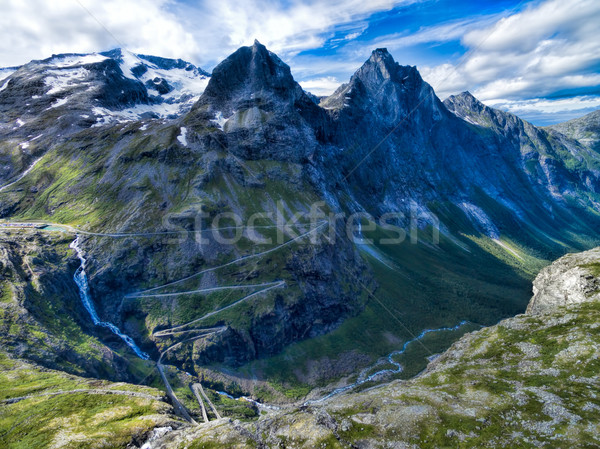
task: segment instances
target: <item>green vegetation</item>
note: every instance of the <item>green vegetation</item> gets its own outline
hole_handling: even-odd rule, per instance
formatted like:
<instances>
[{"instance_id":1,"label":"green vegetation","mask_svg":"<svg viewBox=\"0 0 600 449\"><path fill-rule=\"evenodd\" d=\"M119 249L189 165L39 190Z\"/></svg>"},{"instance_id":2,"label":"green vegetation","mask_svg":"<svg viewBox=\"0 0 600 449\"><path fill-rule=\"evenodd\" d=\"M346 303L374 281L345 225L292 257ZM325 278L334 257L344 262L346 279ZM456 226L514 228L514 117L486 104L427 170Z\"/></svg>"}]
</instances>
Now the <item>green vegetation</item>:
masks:
<instances>
[{"instance_id":1,"label":"green vegetation","mask_svg":"<svg viewBox=\"0 0 600 449\"><path fill-rule=\"evenodd\" d=\"M43 448L58 444L81 448L125 448L134 438L142 435L157 426L175 420L170 414L171 406L159 400L116 394L99 394L98 391L110 390L129 391L157 397L161 397L163 393L155 389L128 384L117 384L99 380L82 378L51 370L43 369L25 362L8 358L5 353L0 353L0 400L28 396L32 397L14 403L0 404L0 446L9 449ZM73 390L90 390L90 392L71 392Z\"/></svg>"},{"instance_id":2,"label":"green vegetation","mask_svg":"<svg viewBox=\"0 0 600 449\"><path fill-rule=\"evenodd\" d=\"M583 265L580 267L587 269L590 273L592 275L595 277L600 277L600 262L593 262L595 263L591 263Z\"/></svg>"},{"instance_id":3,"label":"green vegetation","mask_svg":"<svg viewBox=\"0 0 600 449\"><path fill-rule=\"evenodd\" d=\"M422 330L452 327L465 320L471 323L457 331L427 335L421 344L412 344L399 360L405 370L397 377L408 378L417 374L425 368L431 355L442 352L465 333L496 322L499 317L507 317L523 311L530 297L529 286L534 274L547 263L514 243L507 241L523 259L519 259L489 239L481 236L473 229L473 235L460 236L456 242L441 234L439 244L433 245L433 232L431 228L418 231L418 244L411 243L408 237L402 244L382 245L382 239L398 237L398 229L384 229L378 226L374 231L363 231L364 236L374 241L369 250L361 252L375 276L378 286L372 293L365 285L362 292L367 308L357 316L346 320L340 327L325 335L291 345L279 355L250 363L239 370L244 374L262 373L262 377L283 386L291 391L301 391L309 386L324 386L332 381L351 374L392 352L399 350L405 342L420 334ZM472 228L466 217L461 223L456 220L464 214L454 206L457 210L448 210L442 218L452 231ZM315 365L315 361L326 368L319 375L308 368Z\"/></svg>"},{"instance_id":4,"label":"green vegetation","mask_svg":"<svg viewBox=\"0 0 600 449\"><path fill-rule=\"evenodd\" d=\"M520 315L466 336L439 359L435 366L418 378L354 394L342 395L326 403L265 418L256 424L266 444L273 444L275 440L271 429L278 429L277 439L292 447L384 447L392 443L402 446L426 448L457 447L594 447L598 445L598 411L600 407L597 372L600 367L600 301L559 308L549 315L537 316ZM237 438L240 430L220 429L218 440L226 446L247 447Z\"/></svg>"},{"instance_id":5,"label":"green vegetation","mask_svg":"<svg viewBox=\"0 0 600 449\"><path fill-rule=\"evenodd\" d=\"M565 253L593 245L593 233L584 213L569 214L557 207L553 225L516 218L515 212L479 190L473 199L495 223L502 223L500 243L487 238L454 203L433 203L426 206L438 216L448 233L436 244L431 227L418 231L419 243L382 244L380 239L396 236L396 229L378 227L365 233L375 244L358 248L370 271L359 281L342 266L335 268L336 295L356 301L356 316L345 319L339 326L314 327L325 334L290 345L278 354L250 362L240 368L241 375L267 380L281 396L298 400L313 387L354 375L399 348L423 330L454 326L465 319L473 324L454 333L427 336L421 344L411 345L398 361L405 367L398 377L407 378L424 370L430 356L443 350L465 332L523 311L530 294L529 284L534 274L551 260ZM44 220L75 224L90 230L115 231L195 230L195 216L202 210L212 218L221 212L234 212L245 218L267 210L289 219L297 212L308 212L311 204L320 200L322 195L306 178L302 164L270 160L245 160L233 157L223 148L200 151L174 145L176 127L158 124L148 133L139 132L136 125L125 124L100 130L85 130L50 150L43 161L6 196L15 204L14 220ZM148 289L246 255L276 247L277 230L262 228L256 231L272 243L255 245L246 235L235 245L210 245L199 251L193 236L138 236L126 239L92 238L85 244L100 260L89 268L92 277L98 269L107 285L114 280L107 273L121 265L128 276L116 289ZM193 290L206 286L240 285L285 280L285 296L275 289L200 322L200 326L228 325L244 336L283 305L291 311L301 307L306 288L289 269L292 262L309 263L315 251L302 242L161 290L162 294ZM164 349L177 342L178 338L154 339L151 332L186 323L233 303L254 291L249 287L235 290L157 298L128 299L123 302L124 326L138 341ZM70 320L60 320L51 306L68 307L60 298L32 295L37 308L50 318L43 328L75 343L83 358L99 358L98 346ZM191 342L170 353L166 360L191 371L200 369L193 360L202 343ZM530 215L546 213L535 198L523 198L531 207ZM255 225L268 226L277 222L274 215L260 217ZM27 334L43 342L43 330L31 329ZM557 154L578 170L579 159ZM527 142L528 150L539 152L540 142ZM275 393L269 390L252 392L259 398ZM210 369L227 371L228 367L215 364ZM474 127L481 133L494 135L489 129ZM196 129L201 139L208 130ZM106 301L115 303L123 298L111 297ZM220 226L236 225L225 219ZM112 376L109 366L101 375ZM8 293L3 288L0 304Z\"/></svg>"}]
</instances>

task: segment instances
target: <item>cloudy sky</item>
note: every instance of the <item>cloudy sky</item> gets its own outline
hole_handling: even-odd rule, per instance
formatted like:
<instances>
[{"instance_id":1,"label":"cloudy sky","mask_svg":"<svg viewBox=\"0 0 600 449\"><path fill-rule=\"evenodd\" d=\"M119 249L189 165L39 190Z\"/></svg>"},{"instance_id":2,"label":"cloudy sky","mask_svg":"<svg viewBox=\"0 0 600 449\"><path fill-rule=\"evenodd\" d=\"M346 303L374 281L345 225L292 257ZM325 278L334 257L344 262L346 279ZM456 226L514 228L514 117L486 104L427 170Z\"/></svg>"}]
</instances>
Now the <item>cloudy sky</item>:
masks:
<instances>
[{"instance_id":1,"label":"cloudy sky","mask_svg":"<svg viewBox=\"0 0 600 449\"><path fill-rule=\"evenodd\" d=\"M328 94L352 75L374 48L386 46L400 64L416 66L442 99L467 89L487 104L511 111L537 124L549 124L582 115L600 107L600 0L479 0L255 0L27 0L0 0L0 67L18 65L56 53L101 51L121 46L133 52L185 59L208 70L240 46L250 44L256 38L286 61L304 88L318 95Z\"/></svg>"}]
</instances>

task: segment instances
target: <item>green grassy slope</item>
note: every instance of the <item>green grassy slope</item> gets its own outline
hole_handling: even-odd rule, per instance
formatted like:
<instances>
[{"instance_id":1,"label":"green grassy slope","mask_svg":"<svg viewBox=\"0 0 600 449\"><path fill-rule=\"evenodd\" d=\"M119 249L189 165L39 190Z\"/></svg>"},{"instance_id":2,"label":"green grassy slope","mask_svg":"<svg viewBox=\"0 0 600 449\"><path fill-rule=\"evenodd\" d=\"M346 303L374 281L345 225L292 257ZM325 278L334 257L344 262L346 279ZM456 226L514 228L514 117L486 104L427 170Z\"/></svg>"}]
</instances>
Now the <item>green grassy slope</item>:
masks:
<instances>
[{"instance_id":1,"label":"green grassy slope","mask_svg":"<svg viewBox=\"0 0 600 449\"><path fill-rule=\"evenodd\" d=\"M0 447L14 449L57 447L98 448L124 448L134 442L140 443L149 437L149 432L158 426L176 426L182 424L172 414L172 407L164 401L162 392L153 388L123 383L116 383L74 376L58 371L44 369L20 360L9 358L4 352L0 352ZM6 402L21 397L29 397L13 403ZM101 394L113 390L124 394ZM144 396L128 396L127 392Z\"/></svg>"}]
</instances>

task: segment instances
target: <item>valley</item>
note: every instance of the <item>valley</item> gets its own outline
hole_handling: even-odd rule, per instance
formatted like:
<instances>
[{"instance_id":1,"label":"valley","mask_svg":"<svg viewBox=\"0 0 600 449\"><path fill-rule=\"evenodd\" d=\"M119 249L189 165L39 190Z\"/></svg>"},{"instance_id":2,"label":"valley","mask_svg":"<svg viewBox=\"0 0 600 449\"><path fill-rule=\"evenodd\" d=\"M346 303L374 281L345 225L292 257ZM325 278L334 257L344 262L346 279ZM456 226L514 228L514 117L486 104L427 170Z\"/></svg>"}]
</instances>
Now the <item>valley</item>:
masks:
<instances>
[{"instance_id":1,"label":"valley","mask_svg":"<svg viewBox=\"0 0 600 449\"><path fill-rule=\"evenodd\" d=\"M487 107L468 92L441 101L415 68L398 64L386 49L379 49L330 97L318 98L302 89L282 60L257 41L225 58L210 74L184 61L131 54L122 49L91 55L58 55L19 67L0 82L0 213L1 311L0 342L6 370L28 370L33 378L52 372L53 386L30 387L21 375L0 408L0 440L27 426L16 417L42 401L78 401L73 413L83 413L94 396L94 412L111 414L104 396L117 395L124 415L114 418L119 447L217 447L269 447L280 440L301 447L345 447L384 430L389 437L399 431L406 442L425 437L433 447L455 436L468 439L477 423L442 405L436 396L459 397L466 408L492 407L493 424L506 404L494 395L510 390L525 413L538 413L523 397L543 393L511 390L518 382L538 382L500 365L526 347L529 336L503 330L523 327L535 339L563 340L553 325L522 315L531 300L531 281L553 261L569 253L585 251L600 244L600 157L585 120L545 129L537 127L509 113ZM44 436L57 443L62 438L84 447L107 447L110 433L64 436L61 431ZM481 389L491 399L473 404L468 379L473 372L485 379L491 369L499 378ZM406 431L387 424L388 409L379 395L386 391L411 424ZM433 413L447 435L422 427L420 409ZM577 323L596 313L590 304L568 309ZM485 339L507 346L508 355L494 352ZM492 365L489 369L469 355L479 350ZM595 402L569 380L573 395ZM298 437L291 419L310 430ZM156 428L170 428L146 446ZM584 329L578 325L569 335L579 340ZM581 429L582 438L594 441L593 433ZM577 423L594 421L583 414ZM586 370L582 383L592 385Z\"/></svg>"}]
</instances>

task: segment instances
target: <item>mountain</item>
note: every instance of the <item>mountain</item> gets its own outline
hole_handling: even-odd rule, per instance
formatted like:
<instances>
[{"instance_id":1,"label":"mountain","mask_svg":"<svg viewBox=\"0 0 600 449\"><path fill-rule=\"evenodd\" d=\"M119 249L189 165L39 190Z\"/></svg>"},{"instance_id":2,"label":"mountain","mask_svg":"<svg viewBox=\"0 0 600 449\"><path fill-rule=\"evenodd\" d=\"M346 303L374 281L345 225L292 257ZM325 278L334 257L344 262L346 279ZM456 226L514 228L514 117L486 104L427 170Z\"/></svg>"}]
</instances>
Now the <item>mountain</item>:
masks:
<instances>
[{"instance_id":1,"label":"mountain","mask_svg":"<svg viewBox=\"0 0 600 449\"><path fill-rule=\"evenodd\" d=\"M177 341L155 335L161 330L185 323L182 319L256 295L265 301L260 308L249 307L248 317L234 315L225 331L182 349L186 356L172 354L188 364L223 362L237 364L280 351L285 345L302 338L322 334L338 326L345 317L359 313L365 298L353 277L368 285L372 284L364 263L350 242L339 239L334 245L309 238L315 234L308 217L277 231L278 220L290 221L296 212L307 212L320 198L298 162L243 159L236 155L240 130L222 132L212 117L197 109L225 82L218 67L194 110L174 121L129 122L87 128L48 148L31 173L31 182L25 189L19 182L5 189L3 207L5 217L44 220L122 234L124 238L92 237L83 242L85 254L95 253L88 263L92 297L96 298L99 315L131 333L154 357ZM258 239L272 241L258 246L257 252L274 253L271 257L243 259L256 246L247 232L234 244L223 243L221 236L200 227L199 217L236 212L246 219L260 212ZM270 102L268 90L256 110L259 115L264 108L286 108L291 116L297 109L284 105L294 97L277 96ZM252 48L257 60L283 64L258 43ZM244 64L247 52L241 49L222 64ZM254 80L265 73L257 62L245 75ZM307 131L301 120L289 127L296 138ZM221 270L205 269L229 260L240 261ZM249 142L248 151L259 153L263 140ZM173 292L182 291L197 292L181 299ZM182 279L174 289L158 287ZM220 315L206 322L208 326L222 322ZM279 288L260 289L268 281ZM283 146L267 134L274 147ZM238 291L229 288L239 284Z\"/></svg>"},{"instance_id":2,"label":"mountain","mask_svg":"<svg viewBox=\"0 0 600 449\"><path fill-rule=\"evenodd\" d=\"M201 382L208 398L224 415L246 419L257 414L256 406L226 396L252 396L253 400L275 404L323 396L389 366L385 380L411 378L426 368L431 355L442 352L463 335L525 311L530 298L531 281L542 268L565 253L586 250L598 244L600 156L571 137L536 127L508 113L488 108L467 92L441 102L415 67L399 65L386 49L377 49L344 86L320 101L302 90L283 61L258 42L235 51L208 75L185 62L116 51L101 54L58 56L19 67L3 81L0 96L0 214L3 233L3 324L0 341L9 353L48 368L79 375L164 387L179 417L189 421L203 419L193 384ZM389 362L401 350L400 364Z\"/></svg>"},{"instance_id":3,"label":"mountain","mask_svg":"<svg viewBox=\"0 0 600 449\"><path fill-rule=\"evenodd\" d=\"M252 47L242 47L212 70L212 77L204 93L192 109L189 118L207 117L220 129L225 133L228 147L238 156L244 159L268 159L298 162L306 159L315 153L318 144L315 130L324 116L323 112L293 78L289 67L274 54L257 41Z\"/></svg>"},{"instance_id":4,"label":"mountain","mask_svg":"<svg viewBox=\"0 0 600 449\"><path fill-rule=\"evenodd\" d=\"M590 150L596 153L600 152L600 111L594 111L582 117L547 127L548 130L557 132L576 140Z\"/></svg>"},{"instance_id":5,"label":"mountain","mask_svg":"<svg viewBox=\"0 0 600 449\"><path fill-rule=\"evenodd\" d=\"M41 111L58 108L71 116L77 110L90 113L81 120L76 120L82 124L98 125L107 120L174 117L189 109L203 91L210 75L206 72L183 60L176 60L144 55L137 55L125 50L117 49L106 52L89 54L61 54L10 69L2 80L3 104L12 104L18 106L17 110L3 110L5 123L17 116L26 123L25 117L29 110L37 114Z\"/></svg>"},{"instance_id":6,"label":"mountain","mask_svg":"<svg viewBox=\"0 0 600 449\"><path fill-rule=\"evenodd\" d=\"M115 49L105 53L55 55L47 59L0 71L0 137L4 156L0 176L4 179L13 179L17 172L22 172L40 157L44 149L59 139L63 139L86 128L147 118L174 118L189 110L205 88L209 78L208 73L184 61L134 54L125 50ZM13 145L21 145L18 152L11 152Z\"/></svg>"}]
</instances>

